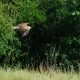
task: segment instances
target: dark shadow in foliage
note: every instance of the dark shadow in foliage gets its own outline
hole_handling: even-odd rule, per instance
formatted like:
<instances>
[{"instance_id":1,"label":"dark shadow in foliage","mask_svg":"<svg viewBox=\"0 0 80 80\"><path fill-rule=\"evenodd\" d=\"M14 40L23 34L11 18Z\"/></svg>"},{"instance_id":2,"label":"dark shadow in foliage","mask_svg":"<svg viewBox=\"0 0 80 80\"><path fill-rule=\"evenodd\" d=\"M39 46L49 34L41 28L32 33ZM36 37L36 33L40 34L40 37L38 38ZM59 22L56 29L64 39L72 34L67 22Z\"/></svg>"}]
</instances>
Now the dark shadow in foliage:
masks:
<instances>
[{"instance_id":1,"label":"dark shadow in foliage","mask_svg":"<svg viewBox=\"0 0 80 80\"><path fill-rule=\"evenodd\" d=\"M45 52L45 42L43 33L43 29L44 29L42 25L43 24L37 23L36 22L35 27L33 27L29 33L29 37L28 40L30 48L29 49L29 56L28 54L29 62L30 69L31 67L35 69L39 69L40 64L46 65L45 64L45 57L46 59Z\"/></svg>"}]
</instances>

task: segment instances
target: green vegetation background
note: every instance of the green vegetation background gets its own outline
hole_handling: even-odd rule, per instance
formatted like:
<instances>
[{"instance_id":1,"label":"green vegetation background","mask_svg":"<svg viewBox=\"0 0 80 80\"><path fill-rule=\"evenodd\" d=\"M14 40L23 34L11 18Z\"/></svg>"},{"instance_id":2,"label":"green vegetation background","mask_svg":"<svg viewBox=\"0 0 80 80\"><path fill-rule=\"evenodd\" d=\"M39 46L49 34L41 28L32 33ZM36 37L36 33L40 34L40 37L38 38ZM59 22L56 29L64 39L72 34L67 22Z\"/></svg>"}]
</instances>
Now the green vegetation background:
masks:
<instances>
[{"instance_id":1,"label":"green vegetation background","mask_svg":"<svg viewBox=\"0 0 80 80\"><path fill-rule=\"evenodd\" d=\"M4 67L8 66L9 67L15 67L26 68L30 68L34 67L35 69L42 65L46 67L47 66L54 66L62 68L71 69L71 66L73 66L75 70L78 70L80 66L79 67L80 59L80 4L79 0L0 0L0 66ZM16 31L12 30L13 26L18 25L16 24L21 23L24 22L28 22L32 28L32 32L29 39L25 39L20 36Z\"/></svg>"}]
</instances>

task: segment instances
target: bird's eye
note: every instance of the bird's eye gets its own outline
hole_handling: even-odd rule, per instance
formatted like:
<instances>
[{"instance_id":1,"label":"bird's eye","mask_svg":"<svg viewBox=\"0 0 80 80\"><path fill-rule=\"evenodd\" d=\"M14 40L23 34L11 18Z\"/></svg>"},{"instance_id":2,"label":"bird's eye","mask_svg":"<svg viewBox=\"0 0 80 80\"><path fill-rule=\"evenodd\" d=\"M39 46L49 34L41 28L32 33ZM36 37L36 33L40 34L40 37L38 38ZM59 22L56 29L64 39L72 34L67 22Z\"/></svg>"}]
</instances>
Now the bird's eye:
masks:
<instances>
[{"instance_id":1,"label":"bird's eye","mask_svg":"<svg viewBox=\"0 0 80 80\"><path fill-rule=\"evenodd\" d=\"M30 24L27 24L27 26L30 26Z\"/></svg>"}]
</instances>

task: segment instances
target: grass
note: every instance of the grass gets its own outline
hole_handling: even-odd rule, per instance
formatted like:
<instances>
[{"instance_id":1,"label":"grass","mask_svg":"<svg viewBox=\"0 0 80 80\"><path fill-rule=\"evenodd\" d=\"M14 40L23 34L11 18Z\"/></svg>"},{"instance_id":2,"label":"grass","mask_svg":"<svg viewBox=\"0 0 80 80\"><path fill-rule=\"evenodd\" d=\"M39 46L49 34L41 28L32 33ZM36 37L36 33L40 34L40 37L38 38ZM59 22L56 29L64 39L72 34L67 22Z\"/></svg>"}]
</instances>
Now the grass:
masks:
<instances>
[{"instance_id":1,"label":"grass","mask_svg":"<svg viewBox=\"0 0 80 80\"><path fill-rule=\"evenodd\" d=\"M43 70L40 72L32 70L33 71L25 70L15 70L17 69L13 70L9 69L5 70L4 69L0 69L0 80L80 80L80 74L79 73L71 72L62 72L58 70L59 71L55 71L51 69L52 70L47 71L43 71Z\"/></svg>"}]
</instances>

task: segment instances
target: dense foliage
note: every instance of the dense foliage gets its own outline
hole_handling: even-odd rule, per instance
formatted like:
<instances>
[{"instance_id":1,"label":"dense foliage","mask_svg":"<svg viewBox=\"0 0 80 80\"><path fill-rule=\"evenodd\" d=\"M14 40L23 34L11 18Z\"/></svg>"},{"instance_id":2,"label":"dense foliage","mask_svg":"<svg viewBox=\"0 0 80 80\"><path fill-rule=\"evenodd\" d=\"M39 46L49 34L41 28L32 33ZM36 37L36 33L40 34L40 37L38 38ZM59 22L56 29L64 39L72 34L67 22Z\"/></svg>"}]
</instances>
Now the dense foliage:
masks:
<instances>
[{"instance_id":1,"label":"dense foliage","mask_svg":"<svg viewBox=\"0 0 80 80\"><path fill-rule=\"evenodd\" d=\"M36 68L40 66L41 65L45 66L45 67L53 65L51 66L54 66L69 69L71 69L72 65L75 69L77 69L79 68L80 58L80 34L80 5L79 0L38 0L0 0L0 63L1 63L0 65L5 67L8 66L14 67L15 66L24 68L26 67L30 67L28 68L34 67ZM12 30L12 27L18 24L18 23L27 22L31 24L32 29L30 32L29 38L27 39L21 37L17 31Z\"/></svg>"}]
</instances>

